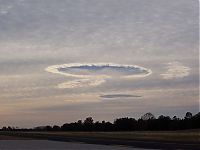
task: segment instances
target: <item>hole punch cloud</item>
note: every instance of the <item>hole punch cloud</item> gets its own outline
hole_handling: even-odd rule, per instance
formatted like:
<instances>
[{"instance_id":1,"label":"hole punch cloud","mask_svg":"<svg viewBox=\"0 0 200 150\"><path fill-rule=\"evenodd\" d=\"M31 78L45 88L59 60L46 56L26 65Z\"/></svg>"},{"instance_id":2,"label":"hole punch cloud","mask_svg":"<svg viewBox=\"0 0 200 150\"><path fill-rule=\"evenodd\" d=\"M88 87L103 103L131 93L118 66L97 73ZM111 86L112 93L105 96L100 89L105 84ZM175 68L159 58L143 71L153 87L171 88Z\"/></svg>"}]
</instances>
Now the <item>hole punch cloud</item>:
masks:
<instances>
[{"instance_id":1,"label":"hole punch cloud","mask_svg":"<svg viewBox=\"0 0 200 150\"><path fill-rule=\"evenodd\" d=\"M167 63L167 71L164 73L160 75L164 78L162 79L167 79L182 78L188 76L190 73L191 68L188 67L183 65L179 62L175 61L176 62L171 62Z\"/></svg>"},{"instance_id":2,"label":"hole punch cloud","mask_svg":"<svg viewBox=\"0 0 200 150\"><path fill-rule=\"evenodd\" d=\"M113 78L123 79L132 78L140 78L148 76L152 73L152 71L143 67L134 65L125 65L110 63L82 63L84 64L76 63L71 63L69 64L55 65L47 67L45 70L48 72L56 74L64 75L64 76L77 78L79 79L74 79L74 80L59 84L57 88L75 88L92 86L96 86L100 85L105 82L106 82L106 79Z\"/></svg>"}]
</instances>

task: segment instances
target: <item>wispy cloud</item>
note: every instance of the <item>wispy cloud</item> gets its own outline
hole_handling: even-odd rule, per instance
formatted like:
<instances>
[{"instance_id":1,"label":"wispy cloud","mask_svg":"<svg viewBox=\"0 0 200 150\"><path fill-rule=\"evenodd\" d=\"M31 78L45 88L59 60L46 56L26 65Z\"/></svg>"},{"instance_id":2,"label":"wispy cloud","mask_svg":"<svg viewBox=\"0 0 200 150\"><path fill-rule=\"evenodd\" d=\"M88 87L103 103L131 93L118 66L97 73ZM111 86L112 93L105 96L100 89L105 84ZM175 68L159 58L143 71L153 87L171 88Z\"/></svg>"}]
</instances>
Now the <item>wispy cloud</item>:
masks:
<instances>
[{"instance_id":1,"label":"wispy cloud","mask_svg":"<svg viewBox=\"0 0 200 150\"><path fill-rule=\"evenodd\" d=\"M0 15L4 15L8 13L9 13L9 11L14 7L12 5L8 5L6 6L0 6Z\"/></svg>"},{"instance_id":2,"label":"wispy cloud","mask_svg":"<svg viewBox=\"0 0 200 150\"><path fill-rule=\"evenodd\" d=\"M108 94L106 95L100 95L101 98L111 99L116 98L130 98L137 97L135 98L140 97L142 97L138 95L124 94Z\"/></svg>"},{"instance_id":3,"label":"wispy cloud","mask_svg":"<svg viewBox=\"0 0 200 150\"><path fill-rule=\"evenodd\" d=\"M91 78L89 79L82 79L74 80L59 84L58 87L59 88L77 88L84 87L93 86L97 86L105 82L105 80L103 79Z\"/></svg>"},{"instance_id":4,"label":"wispy cloud","mask_svg":"<svg viewBox=\"0 0 200 150\"><path fill-rule=\"evenodd\" d=\"M176 62L171 62L167 63L167 71L164 73L160 75L164 78L162 79L170 79L177 78L181 78L185 77L189 75L191 69L188 67L183 65L179 62L175 61Z\"/></svg>"}]
</instances>

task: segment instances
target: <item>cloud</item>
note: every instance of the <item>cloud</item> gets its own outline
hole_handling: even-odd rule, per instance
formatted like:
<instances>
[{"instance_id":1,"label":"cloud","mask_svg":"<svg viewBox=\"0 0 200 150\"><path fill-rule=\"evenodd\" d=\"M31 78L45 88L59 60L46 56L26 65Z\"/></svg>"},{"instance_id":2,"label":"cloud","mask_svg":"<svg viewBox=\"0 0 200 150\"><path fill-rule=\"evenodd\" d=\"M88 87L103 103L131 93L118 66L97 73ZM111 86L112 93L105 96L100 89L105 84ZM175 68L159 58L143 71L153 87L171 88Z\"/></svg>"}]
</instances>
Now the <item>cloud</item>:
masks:
<instances>
[{"instance_id":1,"label":"cloud","mask_svg":"<svg viewBox=\"0 0 200 150\"><path fill-rule=\"evenodd\" d=\"M97 86L107 81L106 80L106 79L113 78L119 78L117 79L124 78L140 78L148 76L152 73L152 71L143 67L134 65L123 65L111 63L82 63L84 64L76 63L70 63L72 64L68 64L56 65L50 66L45 69L48 72L63 75L68 77L72 77L79 78L74 80L59 84L57 88L76 88L80 87Z\"/></svg>"},{"instance_id":2,"label":"cloud","mask_svg":"<svg viewBox=\"0 0 200 150\"><path fill-rule=\"evenodd\" d=\"M93 78L95 79L89 78L91 79L83 79L73 80L68 82L62 83L58 85L58 88L77 88L84 87L93 86L97 86L105 82L105 80L101 79L97 79Z\"/></svg>"},{"instance_id":3,"label":"cloud","mask_svg":"<svg viewBox=\"0 0 200 150\"><path fill-rule=\"evenodd\" d=\"M175 61L176 62L171 62L167 63L167 71L164 73L160 75L164 78L162 79L167 79L182 78L188 76L190 73L191 68L188 67L183 65L179 62Z\"/></svg>"},{"instance_id":4,"label":"cloud","mask_svg":"<svg viewBox=\"0 0 200 150\"><path fill-rule=\"evenodd\" d=\"M106 95L100 95L101 98L111 99L116 98L131 98L136 97L140 97L142 96L128 94L110 94Z\"/></svg>"},{"instance_id":5,"label":"cloud","mask_svg":"<svg viewBox=\"0 0 200 150\"><path fill-rule=\"evenodd\" d=\"M9 11L14 7L12 5L9 5L5 6L0 6L0 15L5 15L9 13Z\"/></svg>"}]
</instances>

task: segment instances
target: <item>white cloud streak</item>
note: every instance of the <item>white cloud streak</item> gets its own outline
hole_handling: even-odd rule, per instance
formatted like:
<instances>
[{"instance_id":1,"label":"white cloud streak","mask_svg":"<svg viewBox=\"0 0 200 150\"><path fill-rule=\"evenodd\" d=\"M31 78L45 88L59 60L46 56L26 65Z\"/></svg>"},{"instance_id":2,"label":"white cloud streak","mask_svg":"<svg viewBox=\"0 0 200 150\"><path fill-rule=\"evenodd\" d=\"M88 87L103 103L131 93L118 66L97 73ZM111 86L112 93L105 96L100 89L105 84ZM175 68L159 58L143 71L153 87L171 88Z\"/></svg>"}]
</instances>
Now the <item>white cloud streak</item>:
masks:
<instances>
[{"instance_id":1,"label":"white cloud streak","mask_svg":"<svg viewBox=\"0 0 200 150\"><path fill-rule=\"evenodd\" d=\"M188 67L183 65L179 62L175 61L176 62L171 62L167 63L167 71L164 73L160 75L164 78L162 79L167 79L182 78L188 76L190 74L190 70L192 70Z\"/></svg>"},{"instance_id":2,"label":"white cloud streak","mask_svg":"<svg viewBox=\"0 0 200 150\"><path fill-rule=\"evenodd\" d=\"M90 78L88 79L80 79L67 82L59 84L57 87L62 89L65 88L77 88L84 87L93 86L97 86L105 82L105 80L103 79Z\"/></svg>"}]
</instances>

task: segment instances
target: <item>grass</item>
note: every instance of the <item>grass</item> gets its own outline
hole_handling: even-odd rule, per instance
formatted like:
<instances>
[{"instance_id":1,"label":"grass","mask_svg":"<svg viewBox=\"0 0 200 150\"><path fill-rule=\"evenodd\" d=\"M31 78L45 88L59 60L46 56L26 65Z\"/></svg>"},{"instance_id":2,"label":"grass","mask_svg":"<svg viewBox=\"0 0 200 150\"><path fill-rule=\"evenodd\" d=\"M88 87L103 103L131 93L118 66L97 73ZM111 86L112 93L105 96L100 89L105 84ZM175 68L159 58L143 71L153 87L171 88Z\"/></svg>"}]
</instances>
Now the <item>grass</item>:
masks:
<instances>
[{"instance_id":1,"label":"grass","mask_svg":"<svg viewBox=\"0 0 200 150\"><path fill-rule=\"evenodd\" d=\"M24 137L41 139L45 139L49 137L75 137L94 138L112 139L129 140L137 140L154 141L173 142L179 142L196 143L200 143L200 130L186 130L184 131L145 131L125 132L22 132L12 131L4 132L0 132L0 135L12 136L19 137Z\"/></svg>"}]
</instances>

